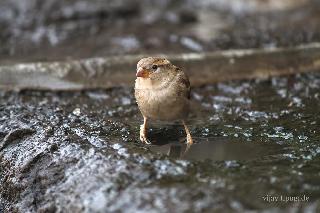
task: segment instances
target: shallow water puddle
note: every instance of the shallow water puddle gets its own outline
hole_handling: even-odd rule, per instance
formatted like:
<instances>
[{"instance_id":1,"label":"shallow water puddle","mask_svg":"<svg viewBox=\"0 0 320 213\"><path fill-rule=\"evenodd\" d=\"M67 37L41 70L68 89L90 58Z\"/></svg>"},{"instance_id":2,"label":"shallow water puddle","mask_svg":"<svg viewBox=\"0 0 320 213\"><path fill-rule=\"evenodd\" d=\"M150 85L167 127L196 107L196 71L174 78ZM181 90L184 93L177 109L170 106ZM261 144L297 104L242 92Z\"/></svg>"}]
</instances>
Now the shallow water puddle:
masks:
<instances>
[{"instance_id":1,"label":"shallow water puddle","mask_svg":"<svg viewBox=\"0 0 320 213\"><path fill-rule=\"evenodd\" d=\"M193 138L197 142L188 149L186 145L182 144L172 143L160 146L154 145L150 147L150 150L156 152L161 153L173 158L191 160L205 160L209 159L214 161L231 160L244 160L257 159L269 155L274 155L282 153L284 146L276 144L268 143L254 142L250 142L221 137L213 138L215 137L211 137L206 139L202 138Z\"/></svg>"}]
</instances>

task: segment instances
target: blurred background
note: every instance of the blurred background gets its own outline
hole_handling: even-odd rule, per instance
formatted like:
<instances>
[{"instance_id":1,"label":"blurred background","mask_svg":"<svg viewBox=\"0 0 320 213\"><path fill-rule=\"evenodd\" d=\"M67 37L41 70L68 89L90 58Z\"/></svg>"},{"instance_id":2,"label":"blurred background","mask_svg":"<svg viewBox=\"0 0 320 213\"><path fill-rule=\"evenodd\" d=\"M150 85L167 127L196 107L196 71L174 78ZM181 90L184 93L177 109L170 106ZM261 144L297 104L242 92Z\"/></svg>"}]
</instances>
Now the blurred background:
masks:
<instances>
[{"instance_id":1,"label":"blurred background","mask_svg":"<svg viewBox=\"0 0 320 213\"><path fill-rule=\"evenodd\" d=\"M56 0L1 0L0 5L0 62L31 61L44 61L85 58L89 57L141 53L168 53L212 51L222 49L249 48L269 48L281 46L292 46L320 40L320 1L316 0L200 0L160 0L156 1L148 0L70 0L66 1Z\"/></svg>"}]
</instances>

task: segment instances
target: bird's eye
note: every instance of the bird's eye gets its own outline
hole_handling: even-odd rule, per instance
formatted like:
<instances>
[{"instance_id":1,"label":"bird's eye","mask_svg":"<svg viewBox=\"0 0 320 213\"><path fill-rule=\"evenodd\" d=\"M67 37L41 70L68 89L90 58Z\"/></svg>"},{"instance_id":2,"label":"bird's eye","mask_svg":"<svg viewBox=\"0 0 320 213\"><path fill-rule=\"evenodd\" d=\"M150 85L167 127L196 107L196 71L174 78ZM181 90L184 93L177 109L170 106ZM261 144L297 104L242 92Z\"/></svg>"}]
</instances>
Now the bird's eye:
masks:
<instances>
[{"instance_id":1,"label":"bird's eye","mask_svg":"<svg viewBox=\"0 0 320 213\"><path fill-rule=\"evenodd\" d=\"M154 70L155 70L159 67L157 65L153 65L152 68Z\"/></svg>"}]
</instances>

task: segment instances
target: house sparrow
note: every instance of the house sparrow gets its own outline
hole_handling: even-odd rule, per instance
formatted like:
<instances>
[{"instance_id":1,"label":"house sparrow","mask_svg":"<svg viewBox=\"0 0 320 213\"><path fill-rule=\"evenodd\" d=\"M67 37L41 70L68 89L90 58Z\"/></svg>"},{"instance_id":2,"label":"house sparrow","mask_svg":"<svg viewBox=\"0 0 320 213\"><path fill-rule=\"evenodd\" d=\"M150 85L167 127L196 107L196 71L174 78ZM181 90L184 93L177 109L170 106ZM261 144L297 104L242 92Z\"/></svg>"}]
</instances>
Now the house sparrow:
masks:
<instances>
[{"instance_id":1,"label":"house sparrow","mask_svg":"<svg viewBox=\"0 0 320 213\"><path fill-rule=\"evenodd\" d=\"M187 145L190 146L193 142L190 132L185 122L185 120L189 112L190 98L190 85L189 80L185 73L179 68L170 63L171 62L164 58L156 57L148 57L142 59L138 62L137 67L135 86L135 97L139 108L144 118L144 122L140 129L140 140L145 143L150 144L147 138L146 129L148 120L150 119L157 120L170 121L181 120L187 136Z\"/></svg>"}]
</instances>

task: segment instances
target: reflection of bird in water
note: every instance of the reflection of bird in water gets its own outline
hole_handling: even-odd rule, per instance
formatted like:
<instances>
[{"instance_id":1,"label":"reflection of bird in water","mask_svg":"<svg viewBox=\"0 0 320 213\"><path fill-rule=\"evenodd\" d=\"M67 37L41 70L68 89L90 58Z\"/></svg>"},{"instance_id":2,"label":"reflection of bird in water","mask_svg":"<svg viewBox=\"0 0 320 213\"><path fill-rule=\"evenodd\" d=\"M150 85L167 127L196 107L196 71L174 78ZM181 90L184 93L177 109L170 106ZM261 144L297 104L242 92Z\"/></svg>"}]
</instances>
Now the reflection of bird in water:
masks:
<instances>
[{"instance_id":1,"label":"reflection of bird in water","mask_svg":"<svg viewBox=\"0 0 320 213\"><path fill-rule=\"evenodd\" d=\"M185 73L179 68L171 64L167 59L155 57L148 57L140 60L137 65L137 72L136 74L137 78L135 82L135 97L140 110L144 118L144 122L140 129L140 140L145 143L149 143L146 133L147 123L149 119L169 121L181 120L187 135L187 143L189 147L193 143L191 135L185 122L185 120L189 113L190 85L189 80Z\"/></svg>"},{"instance_id":2,"label":"reflection of bird in water","mask_svg":"<svg viewBox=\"0 0 320 213\"><path fill-rule=\"evenodd\" d=\"M184 156L184 155L187 151L187 150L184 152L182 152L183 148L182 150L182 146L178 145L174 144L176 145L170 145L169 150L168 148L167 154L169 157L176 158L180 158Z\"/></svg>"}]
</instances>

